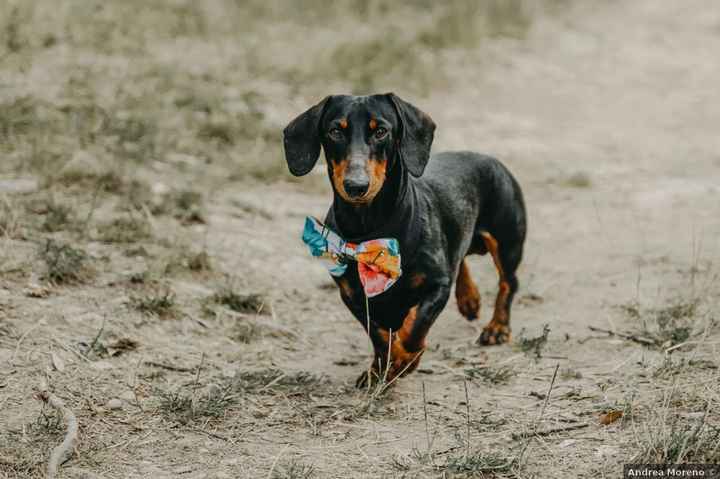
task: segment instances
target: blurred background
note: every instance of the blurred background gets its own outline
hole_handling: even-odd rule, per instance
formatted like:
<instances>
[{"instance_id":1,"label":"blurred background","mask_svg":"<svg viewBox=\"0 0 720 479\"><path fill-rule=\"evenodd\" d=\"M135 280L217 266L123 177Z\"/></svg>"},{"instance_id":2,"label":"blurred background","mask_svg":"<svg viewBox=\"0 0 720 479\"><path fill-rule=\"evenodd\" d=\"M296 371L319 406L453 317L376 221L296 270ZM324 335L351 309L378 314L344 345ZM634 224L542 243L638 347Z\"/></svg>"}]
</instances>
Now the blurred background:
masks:
<instances>
[{"instance_id":1,"label":"blurred background","mask_svg":"<svg viewBox=\"0 0 720 479\"><path fill-rule=\"evenodd\" d=\"M169 0L107 2L83 0L56 1L3 1L0 6L0 88L1 173L23 172L66 184L91 176L106 175L107 188L121 189L126 180L144 171L186 173L193 179L235 180L244 178L265 181L288 179L279 148L280 130L296 114L329 93L363 94L392 91L417 102L426 97L444 98L457 81L481 81L484 63L498 59L485 45L501 39L521 45L539 16L563 14L570 4L561 0L524 1L520 0L461 1L444 3L420 0L408 2L365 1L307 2L217 0L200 2ZM481 109L484 105L459 102L455 105Z\"/></svg>"}]
</instances>

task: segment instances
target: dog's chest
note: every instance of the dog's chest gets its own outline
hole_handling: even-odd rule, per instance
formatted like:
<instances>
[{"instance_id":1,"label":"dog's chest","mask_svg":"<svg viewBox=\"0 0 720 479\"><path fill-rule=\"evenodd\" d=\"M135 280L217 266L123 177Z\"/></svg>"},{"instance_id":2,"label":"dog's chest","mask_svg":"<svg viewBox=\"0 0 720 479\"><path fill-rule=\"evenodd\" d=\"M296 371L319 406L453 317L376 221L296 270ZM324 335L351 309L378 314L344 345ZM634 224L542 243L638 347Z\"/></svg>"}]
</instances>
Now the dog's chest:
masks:
<instances>
[{"instance_id":1,"label":"dog's chest","mask_svg":"<svg viewBox=\"0 0 720 479\"><path fill-rule=\"evenodd\" d=\"M425 274L415 271L404 271L402 276L388 290L374 297L367 298L362 284L359 278L356 265L352 265L342 277L336 279L341 294L353 313L361 318L369 313L372 320L385 329L398 330L411 308L419 303L421 299L421 285L418 278L425 278Z\"/></svg>"}]
</instances>

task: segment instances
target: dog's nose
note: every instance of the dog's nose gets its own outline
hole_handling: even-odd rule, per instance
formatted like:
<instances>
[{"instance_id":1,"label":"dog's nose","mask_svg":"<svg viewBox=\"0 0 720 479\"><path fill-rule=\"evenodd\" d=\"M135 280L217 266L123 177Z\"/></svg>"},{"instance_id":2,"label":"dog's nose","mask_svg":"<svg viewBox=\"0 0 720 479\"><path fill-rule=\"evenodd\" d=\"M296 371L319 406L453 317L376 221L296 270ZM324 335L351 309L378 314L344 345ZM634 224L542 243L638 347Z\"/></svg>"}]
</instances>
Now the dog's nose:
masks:
<instances>
[{"instance_id":1,"label":"dog's nose","mask_svg":"<svg viewBox=\"0 0 720 479\"><path fill-rule=\"evenodd\" d=\"M357 198L362 196L368 191L369 183L367 182L358 182L347 180L343 182L344 189L351 198Z\"/></svg>"}]
</instances>

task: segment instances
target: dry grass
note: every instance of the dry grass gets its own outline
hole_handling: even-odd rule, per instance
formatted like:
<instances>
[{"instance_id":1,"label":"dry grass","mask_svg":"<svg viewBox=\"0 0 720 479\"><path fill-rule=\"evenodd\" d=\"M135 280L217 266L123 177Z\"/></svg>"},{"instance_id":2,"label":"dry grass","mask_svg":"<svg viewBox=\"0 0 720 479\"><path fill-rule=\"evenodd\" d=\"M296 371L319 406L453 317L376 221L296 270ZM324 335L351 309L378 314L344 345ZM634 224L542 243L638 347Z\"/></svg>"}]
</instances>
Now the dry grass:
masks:
<instances>
[{"instance_id":1,"label":"dry grass","mask_svg":"<svg viewBox=\"0 0 720 479\"><path fill-rule=\"evenodd\" d=\"M45 278L52 282L60 284L71 284L82 283L90 279L95 273L93 268L91 267L87 253L81 249L76 248L68 244L48 239L40 249L39 254L46 267Z\"/></svg>"},{"instance_id":2,"label":"dry grass","mask_svg":"<svg viewBox=\"0 0 720 479\"><path fill-rule=\"evenodd\" d=\"M144 314L157 316L161 318L168 318L173 316L177 313L174 293L168 288L155 290L142 295L138 295L130 297L130 306L136 310Z\"/></svg>"},{"instance_id":3,"label":"dry grass","mask_svg":"<svg viewBox=\"0 0 720 479\"><path fill-rule=\"evenodd\" d=\"M517 342L519 349L527 354L532 354L537 359L542 358L542 354L544 349L547 344L549 335L551 331L549 325L545 323L542 333L536 337L524 337L522 330L519 335L518 342Z\"/></svg>"},{"instance_id":4,"label":"dry grass","mask_svg":"<svg viewBox=\"0 0 720 479\"><path fill-rule=\"evenodd\" d=\"M509 366L502 366L497 368L491 367L477 367L465 369L465 375L471 379L477 379L490 384L507 384L515 373L514 369Z\"/></svg>"},{"instance_id":5,"label":"dry grass","mask_svg":"<svg viewBox=\"0 0 720 479\"><path fill-rule=\"evenodd\" d=\"M637 445L637 452L631 460L636 463L662 463L679 464L694 463L717 464L720 460L720 426L713 408L712 400L698 398L698 402L684 394L675 397L672 391L664 395L662 402L651 409L649 420L641 425L634 425ZM686 410L693 407L692 419L687 419L688 414L684 414L685 418L681 418L679 412Z\"/></svg>"},{"instance_id":6,"label":"dry grass","mask_svg":"<svg viewBox=\"0 0 720 479\"><path fill-rule=\"evenodd\" d=\"M666 349L683 344L690 340L701 336L717 328L717 324L712 315L703 310L700 298L696 296L691 297L679 296L666 301L665 305L661 306L641 307L636 301L619 307L627 317L635 322L639 337L658 348Z\"/></svg>"},{"instance_id":7,"label":"dry grass","mask_svg":"<svg viewBox=\"0 0 720 479\"><path fill-rule=\"evenodd\" d=\"M108 243L132 243L150 239L152 236L152 226L143 212L130 212L111 221L100 225L98 229L98 239Z\"/></svg>"},{"instance_id":8,"label":"dry grass","mask_svg":"<svg viewBox=\"0 0 720 479\"><path fill-rule=\"evenodd\" d=\"M260 294L252 293L248 294L238 293L229 287L225 287L216 293L211 299L216 303L225 306L233 311L244 314L261 314L265 315L270 314L271 308L267 298Z\"/></svg>"},{"instance_id":9,"label":"dry grass","mask_svg":"<svg viewBox=\"0 0 720 479\"><path fill-rule=\"evenodd\" d=\"M166 416L182 424L209 419L221 419L237 402L237 398L232 392L230 385L213 386L205 393L199 394L192 388L197 388L197 384L189 388L181 388L173 392L158 390L157 393L160 398L159 411Z\"/></svg>"}]
</instances>

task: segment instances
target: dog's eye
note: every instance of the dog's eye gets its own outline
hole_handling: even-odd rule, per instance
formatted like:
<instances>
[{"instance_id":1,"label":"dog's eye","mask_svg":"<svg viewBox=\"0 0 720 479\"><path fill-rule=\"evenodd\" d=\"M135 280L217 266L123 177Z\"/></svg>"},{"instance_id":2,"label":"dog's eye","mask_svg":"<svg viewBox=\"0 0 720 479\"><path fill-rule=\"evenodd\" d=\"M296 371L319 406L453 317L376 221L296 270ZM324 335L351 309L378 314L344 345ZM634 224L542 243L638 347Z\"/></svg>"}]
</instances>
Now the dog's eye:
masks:
<instances>
[{"instance_id":1,"label":"dog's eye","mask_svg":"<svg viewBox=\"0 0 720 479\"><path fill-rule=\"evenodd\" d=\"M377 139L381 139L385 137L387 135L388 131L387 129L382 127L378 127L375 131L373 136Z\"/></svg>"},{"instance_id":2,"label":"dog's eye","mask_svg":"<svg viewBox=\"0 0 720 479\"><path fill-rule=\"evenodd\" d=\"M336 128L333 128L328 131L328 136L333 139L336 140L342 139L343 135L340 129Z\"/></svg>"}]
</instances>

